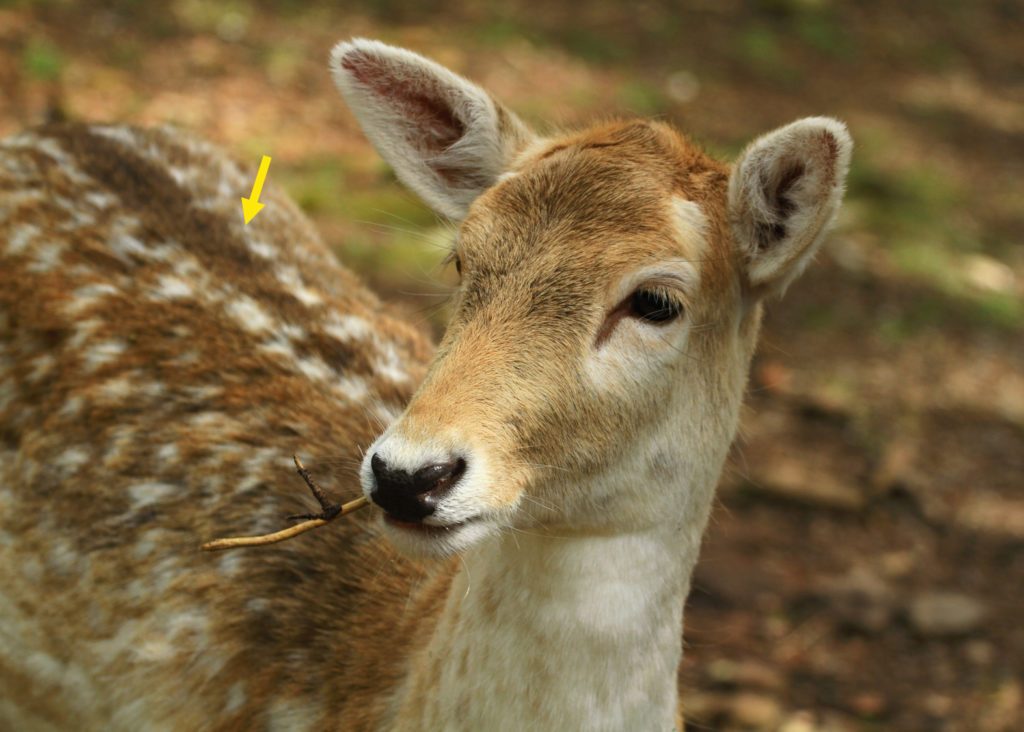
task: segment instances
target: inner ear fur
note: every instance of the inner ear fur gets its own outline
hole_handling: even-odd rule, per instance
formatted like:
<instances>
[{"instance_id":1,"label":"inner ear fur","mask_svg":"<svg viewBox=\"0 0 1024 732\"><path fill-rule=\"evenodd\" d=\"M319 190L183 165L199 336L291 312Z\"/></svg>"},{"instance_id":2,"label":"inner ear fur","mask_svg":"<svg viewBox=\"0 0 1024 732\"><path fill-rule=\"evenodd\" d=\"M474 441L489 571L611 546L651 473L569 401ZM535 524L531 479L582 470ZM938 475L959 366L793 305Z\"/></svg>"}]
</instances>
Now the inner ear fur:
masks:
<instances>
[{"instance_id":1,"label":"inner ear fur","mask_svg":"<svg viewBox=\"0 0 1024 732\"><path fill-rule=\"evenodd\" d=\"M816 252L842 201L853 143L844 124L831 118L813 117L797 121L758 138L741 155L730 178L729 195L730 218L735 239L746 264L747 283L756 295L780 294L800 273Z\"/></svg>"},{"instance_id":2,"label":"inner ear fur","mask_svg":"<svg viewBox=\"0 0 1024 732\"><path fill-rule=\"evenodd\" d=\"M486 91L442 66L413 52L363 38L337 44L330 57L333 79L371 142L395 170L398 177L439 213L454 219L463 218L472 202L504 173L517 153L533 140L533 134L515 115L493 99Z\"/></svg>"}]
</instances>

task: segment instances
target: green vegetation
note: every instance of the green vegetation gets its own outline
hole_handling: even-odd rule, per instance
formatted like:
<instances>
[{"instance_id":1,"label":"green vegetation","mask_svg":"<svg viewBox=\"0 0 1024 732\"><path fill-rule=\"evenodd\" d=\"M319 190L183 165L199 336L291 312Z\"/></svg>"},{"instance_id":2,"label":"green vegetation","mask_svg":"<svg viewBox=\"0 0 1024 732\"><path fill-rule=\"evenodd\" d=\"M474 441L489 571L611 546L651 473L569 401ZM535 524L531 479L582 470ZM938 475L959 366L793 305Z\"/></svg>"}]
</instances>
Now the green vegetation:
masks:
<instances>
[{"instance_id":1,"label":"green vegetation","mask_svg":"<svg viewBox=\"0 0 1024 732\"><path fill-rule=\"evenodd\" d=\"M64 64L63 58L55 45L43 38L35 37L27 43L22 56L22 65L26 73L34 79L45 82L54 81L59 78Z\"/></svg>"}]
</instances>

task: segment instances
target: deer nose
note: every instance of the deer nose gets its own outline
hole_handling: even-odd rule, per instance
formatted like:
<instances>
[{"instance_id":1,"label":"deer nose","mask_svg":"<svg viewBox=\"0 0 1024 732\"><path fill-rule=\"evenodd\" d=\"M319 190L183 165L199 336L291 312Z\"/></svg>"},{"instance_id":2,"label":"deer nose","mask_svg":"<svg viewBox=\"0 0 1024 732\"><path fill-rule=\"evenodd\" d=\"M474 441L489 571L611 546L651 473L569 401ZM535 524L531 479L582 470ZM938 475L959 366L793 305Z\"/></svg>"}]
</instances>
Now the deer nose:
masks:
<instances>
[{"instance_id":1,"label":"deer nose","mask_svg":"<svg viewBox=\"0 0 1024 732\"><path fill-rule=\"evenodd\" d=\"M447 462L428 464L413 472L389 467L378 452L371 457L371 467L375 480L375 485L370 498L396 520L408 522L419 522L434 512L437 504L453 487L465 472L466 464L465 459L459 458Z\"/></svg>"}]
</instances>

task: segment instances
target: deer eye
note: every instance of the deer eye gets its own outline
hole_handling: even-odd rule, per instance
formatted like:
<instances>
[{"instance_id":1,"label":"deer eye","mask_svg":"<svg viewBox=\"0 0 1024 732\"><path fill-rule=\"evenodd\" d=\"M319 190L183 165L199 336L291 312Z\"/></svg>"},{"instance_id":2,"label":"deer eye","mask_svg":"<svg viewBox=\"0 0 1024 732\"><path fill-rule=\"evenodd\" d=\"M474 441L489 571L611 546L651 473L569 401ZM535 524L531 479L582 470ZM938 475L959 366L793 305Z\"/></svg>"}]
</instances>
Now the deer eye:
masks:
<instances>
[{"instance_id":1,"label":"deer eye","mask_svg":"<svg viewBox=\"0 0 1024 732\"><path fill-rule=\"evenodd\" d=\"M443 267L449 264L453 264L460 279L462 274L462 262L460 256L454 251L450 251L442 262Z\"/></svg>"},{"instance_id":2,"label":"deer eye","mask_svg":"<svg viewBox=\"0 0 1024 732\"><path fill-rule=\"evenodd\" d=\"M680 303L665 293L659 290L639 289L630 298L628 311L630 316L655 324L663 324L678 318L682 313L682 307Z\"/></svg>"}]
</instances>

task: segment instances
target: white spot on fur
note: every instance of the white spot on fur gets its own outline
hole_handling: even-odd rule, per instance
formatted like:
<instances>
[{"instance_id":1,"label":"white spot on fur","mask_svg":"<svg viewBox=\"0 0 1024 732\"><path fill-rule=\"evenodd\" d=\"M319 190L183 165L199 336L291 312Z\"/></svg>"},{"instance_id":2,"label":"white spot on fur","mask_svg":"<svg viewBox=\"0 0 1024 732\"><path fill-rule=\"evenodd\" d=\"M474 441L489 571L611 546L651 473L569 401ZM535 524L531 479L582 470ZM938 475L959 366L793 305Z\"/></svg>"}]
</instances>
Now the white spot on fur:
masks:
<instances>
[{"instance_id":1,"label":"white spot on fur","mask_svg":"<svg viewBox=\"0 0 1024 732\"><path fill-rule=\"evenodd\" d=\"M171 363L177 367L194 365L198 363L200 359L200 354L194 350L187 350L175 356Z\"/></svg>"},{"instance_id":2,"label":"white spot on fur","mask_svg":"<svg viewBox=\"0 0 1024 732\"><path fill-rule=\"evenodd\" d=\"M335 375L334 371L328 367L326 363L318 357L307 357L298 360L295 364L299 371L308 378L314 380L328 382L334 379Z\"/></svg>"},{"instance_id":3,"label":"white spot on fur","mask_svg":"<svg viewBox=\"0 0 1024 732\"><path fill-rule=\"evenodd\" d=\"M53 139L40 137L36 139L30 147L34 150L45 154L52 158L57 164L57 169L71 181L80 184L91 185L92 181L80 171L76 161Z\"/></svg>"},{"instance_id":4,"label":"white spot on fur","mask_svg":"<svg viewBox=\"0 0 1024 732\"><path fill-rule=\"evenodd\" d=\"M47 554L47 562L50 569L61 575L67 575L80 568L86 562L83 556L67 539L56 537L51 540L50 548Z\"/></svg>"},{"instance_id":5,"label":"white spot on fur","mask_svg":"<svg viewBox=\"0 0 1024 732\"><path fill-rule=\"evenodd\" d=\"M32 248L33 259L26 268L29 272L36 273L43 273L51 271L60 265L62 258L64 248L61 244L54 242L48 242Z\"/></svg>"},{"instance_id":6,"label":"white spot on fur","mask_svg":"<svg viewBox=\"0 0 1024 732\"><path fill-rule=\"evenodd\" d=\"M44 353L31 360L31 370L28 375L27 378L30 383L37 383L50 375L56 365L56 359L52 354Z\"/></svg>"},{"instance_id":7,"label":"white spot on fur","mask_svg":"<svg viewBox=\"0 0 1024 732\"><path fill-rule=\"evenodd\" d=\"M211 401L222 394L223 390L220 386L190 386L184 387L183 391L187 395L189 399L198 402L207 402Z\"/></svg>"},{"instance_id":8,"label":"white spot on fur","mask_svg":"<svg viewBox=\"0 0 1024 732\"><path fill-rule=\"evenodd\" d=\"M268 719L267 728L268 732L302 732L313 729L322 714L312 703L309 698L301 699L277 699L272 702L267 715Z\"/></svg>"},{"instance_id":9,"label":"white spot on fur","mask_svg":"<svg viewBox=\"0 0 1024 732\"><path fill-rule=\"evenodd\" d=\"M245 609L251 614L260 614L268 612L270 607L270 603L266 598L258 597L248 599L245 603Z\"/></svg>"},{"instance_id":10,"label":"white spot on fur","mask_svg":"<svg viewBox=\"0 0 1024 732\"><path fill-rule=\"evenodd\" d=\"M68 340L67 345L68 349L76 350L82 348L86 341L93 336L96 331L104 325L103 321L96 318L89 318L75 323L75 334Z\"/></svg>"},{"instance_id":11,"label":"white spot on fur","mask_svg":"<svg viewBox=\"0 0 1024 732\"><path fill-rule=\"evenodd\" d=\"M323 330L333 338L346 343L353 340L369 338L375 331L366 319L355 315L347 315L337 316L333 314Z\"/></svg>"},{"instance_id":12,"label":"white spot on fur","mask_svg":"<svg viewBox=\"0 0 1024 732\"><path fill-rule=\"evenodd\" d=\"M232 424L232 420L227 415L222 412L216 411L199 412L188 419L188 423L194 428L198 430L221 430L225 429ZM231 443L220 443L216 449L225 449L232 448Z\"/></svg>"},{"instance_id":13,"label":"white spot on fur","mask_svg":"<svg viewBox=\"0 0 1024 732\"><path fill-rule=\"evenodd\" d=\"M39 227L33 224L23 224L14 227L13 231L7 242L6 251L7 254L13 256L22 254L36 239L41 233Z\"/></svg>"},{"instance_id":14,"label":"white spot on fur","mask_svg":"<svg viewBox=\"0 0 1024 732\"><path fill-rule=\"evenodd\" d=\"M165 466L176 464L180 459L180 451L178 445L175 443L167 443L160 446L157 451L157 457Z\"/></svg>"},{"instance_id":15,"label":"white spot on fur","mask_svg":"<svg viewBox=\"0 0 1024 732\"><path fill-rule=\"evenodd\" d=\"M76 395L68 398L61 407L58 414L63 418L72 418L80 414L84 405L84 399L80 396Z\"/></svg>"},{"instance_id":16,"label":"white spot on fur","mask_svg":"<svg viewBox=\"0 0 1024 732\"><path fill-rule=\"evenodd\" d=\"M238 574L242 566L242 554L234 552L226 552L219 560L219 569L221 573L228 577L232 577Z\"/></svg>"},{"instance_id":17,"label":"white spot on fur","mask_svg":"<svg viewBox=\"0 0 1024 732\"><path fill-rule=\"evenodd\" d=\"M187 282L177 277L170 275L161 275L158 281L155 291L156 296L163 299L171 299L191 297L195 294L191 285Z\"/></svg>"},{"instance_id":18,"label":"white spot on fur","mask_svg":"<svg viewBox=\"0 0 1024 732\"><path fill-rule=\"evenodd\" d=\"M297 361L297 355L289 340L279 336L277 336L270 341L260 344L259 348L268 354L280 356L291 362Z\"/></svg>"},{"instance_id":19,"label":"white spot on fur","mask_svg":"<svg viewBox=\"0 0 1024 732\"><path fill-rule=\"evenodd\" d=\"M373 371L378 375L394 383L400 383L407 382L410 378L408 373L402 368L403 361L394 345L390 342L381 343L381 354L374 362Z\"/></svg>"},{"instance_id":20,"label":"white spot on fur","mask_svg":"<svg viewBox=\"0 0 1024 732\"><path fill-rule=\"evenodd\" d=\"M256 301L245 295L239 295L227 304L227 312L245 329L251 332L264 332L273 329L274 322L271 318Z\"/></svg>"},{"instance_id":21,"label":"white spot on fur","mask_svg":"<svg viewBox=\"0 0 1024 732\"><path fill-rule=\"evenodd\" d=\"M162 501L179 491L178 487L171 484L156 481L137 483L130 487L128 491L133 503L133 509L137 510Z\"/></svg>"},{"instance_id":22,"label":"white spot on fur","mask_svg":"<svg viewBox=\"0 0 1024 732\"><path fill-rule=\"evenodd\" d=\"M240 681L231 686L226 696L226 702L223 710L225 714L229 715L234 713L242 708L246 702L247 698L244 682Z\"/></svg>"},{"instance_id":23,"label":"white spot on fur","mask_svg":"<svg viewBox=\"0 0 1024 732\"><path fill-rule=\"evenodd\" d=\"M135 542L131 550L132 558L137 561L140 561L151 555L156 548L156 544L151 540L143 538ZM137 595L142 596L141 592Z\"/></svg>"},{"instance_id":24,"label":"white spot on fur","mask_svg":"<svg viewBox=\"0 0 1024 732\"><path fill-rule=\"evenodd\" d=\"M119 202L117 197L112 194L100 191L89 191L84 194L83 198L85 202L94 207L102 210L112 207Z\"/></svg>"},{"instance_id":25,"label":"white spot on fur","mask_svg":"<svg viewBox=\"0 0 1024 732\"><path fill-rule=\"evenodd\" d=\"M62 451L55 461L55 466L60 469L64 477L68 477L72 474L78 471L79 468L89 462L90 458L90 454L83 447L73 446Z\"/></svg>"},{"instance_id":26,"label":"white spot on fur","mask_svg":"<svg viewBox=\"0 0 1024 732\"><path fill-rule=\"evenodd\" d=\"M149 251L145 243L136 237L127 233L123 233L113 237L109 241L109 250L123 260L130 262L133 257L148 258Z\"/></svg>"},{"instance_id":27,"label":"white spot on fur","mask_svg":"<svg viewBox=\"0 0 1024 732\"><path fill-rule=\"evenodd\" d=\"M304 283L296 267L284 266L277 269L276 274L277 278L287 289L290 293L308 307L312 307L321 304L323 300L319 294Z\"/></svg>"},{"instance_id":28,"label":"white spot on fur","mask_svg":"<svg viewBox=\"0 0 1024 732\"><path fill-rule=\"evenodd\" d=\"M126 375L121 375L104 381L99 387L97 395L103 400L109 402L122 402L132 395L134 390L134 386L130 377Z\"/></svg>"},{"instance_id":29,"label":"white spot on fur","mask_svg":"<svg viewBox=\"0 0 1024 732\"><path fill-rule=\"evenodd\" d=\"M87 371L94 371L106 364L113 362L126 352L127 348L127 344L123 341L115 339L105 341L101 342L89 348L84 357L84 364Z\"/></svg>"},{"instance_id":30,"label":"white spot on fur","mask_svg":"<svg viewBox=\"0 0 1024 732\"><path fill-rule=\"evenodd\" d=\"M251 252L264 259L272 260L276 258L278 254L277 249L272 245L261 239L248 239L247 244Z\"/></svg>"},{"instance_id":31,"label":"white spot on fur","mask_svg":"<svg viewBox=\"0 0 1024 732\"><path fill-rule=\"evenodd\" d=\"M72 294L71 299L66 309L69 315L75 316L91 308L104 298L121 293L118 289L109 283L93 283L77 288Z\"/></svg>"},{"instance_id":32,"label":"white spot on fur","mask_svg":"<svg viewBox=\"0 0 1024 732\"><path fill-rule=\"evenodd\" d=\"M368 387L366 381L360 378L352 376L342 376L334 382L335 389L344 395L348 400L357 402L362 401L368 396Z\"/></svg>"},{"instance_id":33,"label":"white spot on fur","mask_svg":"<svg viewBox=\"0 0 1024 732\"><path fill-rule=\"evenodd\" d=\"M91 126L89 129L90 133L102 136L126 146L135 147L138 142L134 133L130 128L119 126Z\"/></svg>"}]
</instances>

